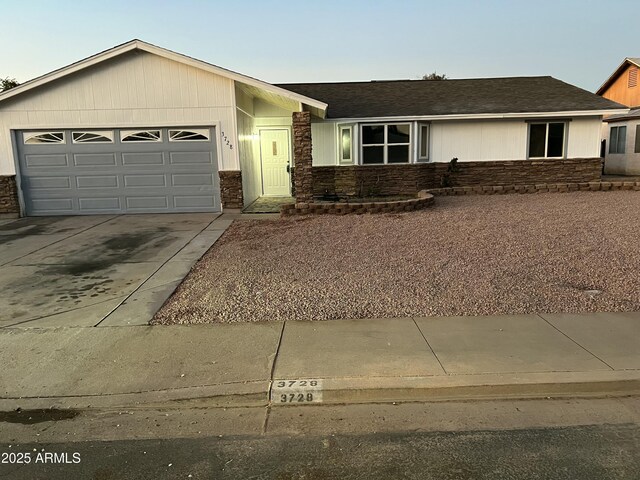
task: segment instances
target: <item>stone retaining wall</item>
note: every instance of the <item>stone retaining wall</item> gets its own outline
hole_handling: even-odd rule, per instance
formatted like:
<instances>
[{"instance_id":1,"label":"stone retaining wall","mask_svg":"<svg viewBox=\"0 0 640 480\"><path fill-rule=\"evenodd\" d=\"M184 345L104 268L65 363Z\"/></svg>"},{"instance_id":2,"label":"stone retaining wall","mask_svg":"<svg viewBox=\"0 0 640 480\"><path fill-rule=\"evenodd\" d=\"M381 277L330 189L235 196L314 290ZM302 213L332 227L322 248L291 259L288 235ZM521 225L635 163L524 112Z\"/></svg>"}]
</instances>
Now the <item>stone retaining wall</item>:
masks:
<instances>
[{"instance_id":1,"label":"stone retaining wall","mask_svg":"<svg viewBox=\"0 0 640 480\"><path fill-rule=\"evenodd\" d=\"M583 159L488 161L457 162L457 171L448 174L448 185L442 185L443 177L447 176L448 163L428 163L418 164L384 165L324 166L312 167L314 197L326 195L336 195L340 197L357 196L357 197L403 195L413 195L422 190L447 186L504 185L520 185L550 183L576 183L600 180L602 159L598 158Z\"/></svg>"},{"instance_id":2,"label":"stone retaining wall","mask_svg":"<svg viewBox=\"0 0 640 480\"><path fill-rule=\"evenodd\" d=\"M308 203L300 203L285 205L281 206L281 215L284 216L313 214L334 214L338 215L349 214L382 213L400 213L420 210L426 208L434 203L434 196L425 192L419 192L418 198L385 202L345 203L340 202L332 203L328 202Z\"/></svg>"},{"instance_id":3,"label":"stone retaining wall","mask_svg":"<svg viewBox=\"0 0 640 480\"><path fill-rule=\"evenodd\" d=\"M281 210L281 216L315 214L329 214L398 213L419 210L427 207L433 204L436 196L482 195L542 193L556 193L586 191L640 191L640 182L604 182L597 181L593 182L536 184L532 185L505 185L450 187L424 190L418 193L418 198L400 201L360 203L323 202L282 205Z\"/></svg>"},{"instance_id":4,"label":"stone retaining wall","mask_svg":"<svg viewBox=\"0 0 640 480\"><path fill-rule=\"evenodd\" d=\"M0 215L18 216L20 213L20 209L17 192L16 179L15 175L9 176L0 176Z\"/></svg>"},{"instance_id":5,"label":"stone retaining wall","mask_svg":"<svg viewBox=\"0 0 640 480\"><path fill-rule=\"evenodd\" d=\"M244 208L243 201L242 178L241 171L228 171L219 171L221 199L222 208L237 209Z\"/></svg>"},{"instance_id":6,"label":"stone retaining wall","mask_svg":"<svg viewBox=\"0 0 640 480\"><path fill-rule=\"evenodd\" d=\"M640 191L640 182L599 182L563 183L558 183L527 185L488 186L456 187L429 189L428 192L435 196L481 195L520 193L557 193L583 191L607 191L630 190Z\"/></svg>"}]
</instances>

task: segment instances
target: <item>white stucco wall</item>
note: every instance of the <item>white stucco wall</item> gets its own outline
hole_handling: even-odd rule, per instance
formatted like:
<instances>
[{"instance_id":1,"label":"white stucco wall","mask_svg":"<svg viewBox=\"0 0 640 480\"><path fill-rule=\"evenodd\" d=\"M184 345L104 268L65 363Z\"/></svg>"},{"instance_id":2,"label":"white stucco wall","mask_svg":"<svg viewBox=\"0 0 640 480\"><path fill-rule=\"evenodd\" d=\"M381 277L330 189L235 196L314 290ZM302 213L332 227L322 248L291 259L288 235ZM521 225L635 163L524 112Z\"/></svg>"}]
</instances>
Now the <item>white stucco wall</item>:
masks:
<instances>
[{"instance_id":1,"label":"white stucco wall","mask_svg":"<svg viewBox=\"0 0 640 480\"><path fill-rule=\"evenodd\" d=\"M138 51L127 53L0 103L0 174L15 174L15 169L10 132L14 129L117 127L132 127L218 125L218 136L224 133L230 140L230 147L226 143L220 145L219 166L220 170L236 170L240 168L237 144L233 80L148 53Z\"/></svg>"}]
</instances>

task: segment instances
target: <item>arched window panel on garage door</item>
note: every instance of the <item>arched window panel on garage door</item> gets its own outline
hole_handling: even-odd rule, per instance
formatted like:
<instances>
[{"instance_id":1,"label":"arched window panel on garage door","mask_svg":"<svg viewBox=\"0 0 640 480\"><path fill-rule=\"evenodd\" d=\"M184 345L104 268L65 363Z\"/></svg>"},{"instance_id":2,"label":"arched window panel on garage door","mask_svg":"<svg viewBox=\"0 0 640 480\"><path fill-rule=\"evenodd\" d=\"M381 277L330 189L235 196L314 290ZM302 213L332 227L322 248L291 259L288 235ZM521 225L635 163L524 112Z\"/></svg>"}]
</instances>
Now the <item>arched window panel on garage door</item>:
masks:
<instances>
[{"instance_id":1,"label":"arched window panel on garage door","mask_svg":"<svg viewBox=\"0 0 640 480\"><path fill-rule=\"evenodd\" d=\"M24 144L65 144L65 139L64 132L60 131L51 131L47 132L23 132L23 138Z\"/></svg>"},{"instance_id":2,"label":"arched window panel on garage door","mask_svg":"<svg viewBox=\"0 0 640 480\"><path fill-rule=\"evenodd\" d=\"M113 143L114 139L114 135L113 131L72 131L72 142L76 144L85 143Z\"/></svg>"},{"instance_id":3,"label":"arched window panel on garage door","mask_svg":"<svg viewBox=\"0 0 640 480\"><path fill-rule=\"evenodd\" d=\"M169 141L173 142L178 141L208 141L210 138L210 134L208 129L169 129Z\"/></svg>"},{"instance_id":4,"label":"arched window panel on garage door","mask_svg":"<svg viewBox=\"0 0 640 480\"><path fill-rule=\"evenodd\" d=\"M121 131L121 142L160 142L162 139L160 130L152 129L148 130L125 130Z\"/></svg>"}]
</instances>

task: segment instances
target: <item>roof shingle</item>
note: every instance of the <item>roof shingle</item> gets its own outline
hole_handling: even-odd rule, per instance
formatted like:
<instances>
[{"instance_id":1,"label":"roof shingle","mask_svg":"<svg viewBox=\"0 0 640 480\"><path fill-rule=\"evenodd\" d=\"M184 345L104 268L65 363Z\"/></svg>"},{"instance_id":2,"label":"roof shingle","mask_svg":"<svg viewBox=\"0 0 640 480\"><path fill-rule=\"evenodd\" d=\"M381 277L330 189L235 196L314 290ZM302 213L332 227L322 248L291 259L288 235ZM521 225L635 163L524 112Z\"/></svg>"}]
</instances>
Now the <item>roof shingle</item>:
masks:
<instances>
[{"instance_id":1,"label":"roof shingle","mask_svg":"<svg viewBox=\"0 0 640 480\"><path fill-rule=\"evenodd\" d=\"M471 114L489 114L605 110L617 109L626 107L549 76L533 77L488 78L435 81L431 80L406 80L338 83L312 83L280 84L276 86L328 103L327 118L351 118Z\"/></svg>"}]
</instances>

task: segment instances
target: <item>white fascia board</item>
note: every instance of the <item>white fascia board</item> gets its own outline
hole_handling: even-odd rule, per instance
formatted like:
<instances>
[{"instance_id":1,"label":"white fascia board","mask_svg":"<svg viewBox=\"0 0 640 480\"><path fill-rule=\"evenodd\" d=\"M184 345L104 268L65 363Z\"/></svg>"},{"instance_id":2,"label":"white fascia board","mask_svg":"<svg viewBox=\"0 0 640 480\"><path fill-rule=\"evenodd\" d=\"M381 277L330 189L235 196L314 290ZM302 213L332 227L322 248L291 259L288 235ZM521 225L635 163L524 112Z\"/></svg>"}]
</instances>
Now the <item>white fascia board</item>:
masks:
<instances>
[{"instance_id":1,"label":"white fascia board","mask_svg":"<svg viewBox=\"0 0 640 480\"><path fill-rule=\"evenodd\" d=\"M29 81L0 94L0 102L7 99L47 83L135 49L141 50L203 70L247 84L319 109L326 112L328 105L319 101L275 86L257 79L240 74L157 46L138 40L134 40L97 54Z\"/></svg>"},{"instance_id":2,"label":"white fascia board","mask_svg":"<svg viewBox=\"0 0 640 480\"><path fill-rule=\"evenodd\" d=\"M369 117L349 118L331 118L325 121L340 122L382 122L405 121L436 121L459 120L478 120L501 119L555 118L566 117L580 117L610 115L621 113L627 113L630 109L615 109L613 110L564 111L557 112L508 113L498 114L486 113L488 114L463 114L441 115L411 116Z\"/></svg>"}]
</instances>

